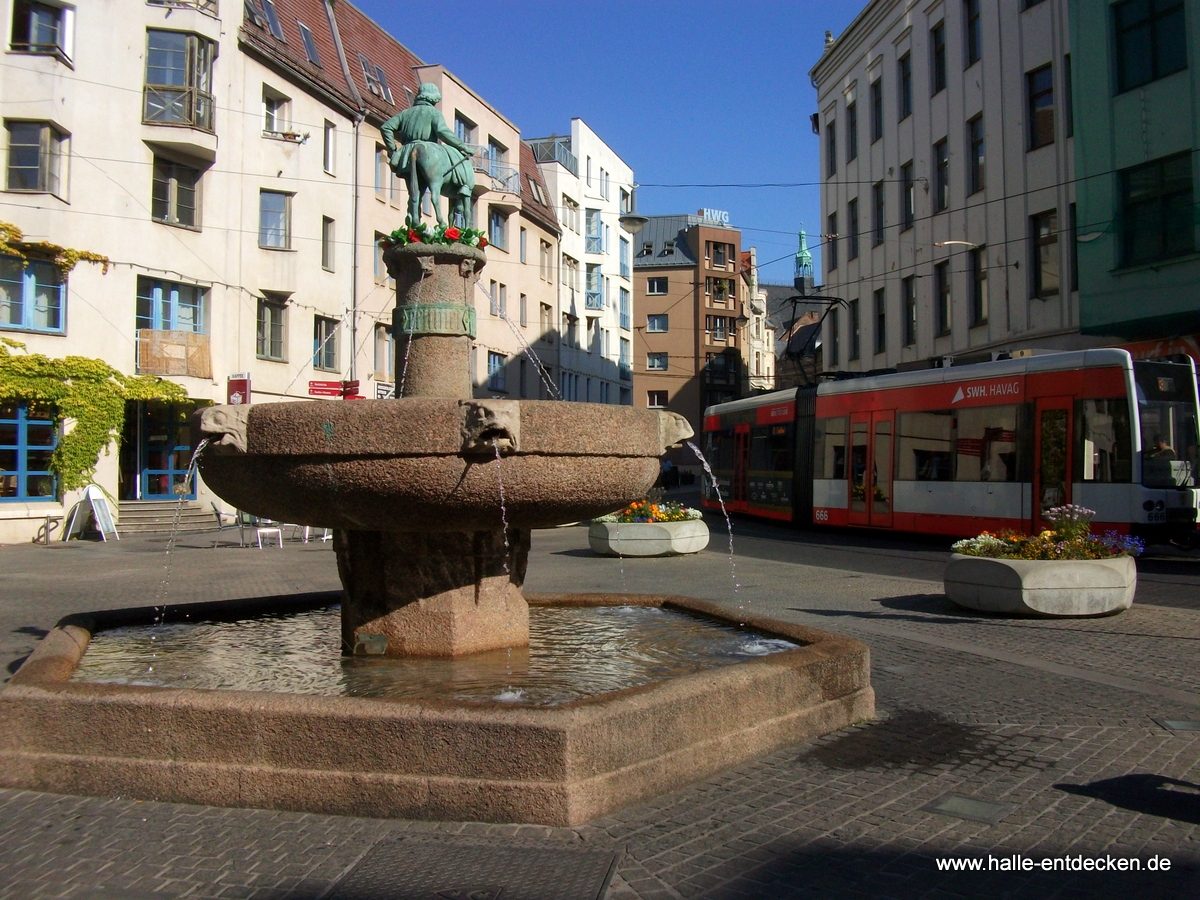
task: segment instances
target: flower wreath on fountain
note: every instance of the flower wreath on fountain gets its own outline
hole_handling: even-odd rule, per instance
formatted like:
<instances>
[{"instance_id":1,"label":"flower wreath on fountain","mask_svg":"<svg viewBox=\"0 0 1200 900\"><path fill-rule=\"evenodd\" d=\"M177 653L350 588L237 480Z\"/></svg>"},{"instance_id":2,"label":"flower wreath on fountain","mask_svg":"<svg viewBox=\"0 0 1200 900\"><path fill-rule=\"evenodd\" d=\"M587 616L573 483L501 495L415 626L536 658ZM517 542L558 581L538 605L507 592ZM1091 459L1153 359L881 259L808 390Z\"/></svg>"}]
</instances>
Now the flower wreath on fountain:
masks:
<instances>
[{"instance_id":1,"label":"flower wreath on fountain","mask_svg":"<svg viewBox=\"0 0 1200 900\"><path fill-rule=\"evenodd\" d=\"M1086 560L1107 559L1125 556L1137 556L1145 550L1145 543L1139 538L1110 531L1102 535L1090 534L1090 522L1096 511L1077 505L1069 504L1047 510L1043 516L1054 527L1035 535L1025 535L1009 531L995 534L985 531L976 537L958 541L951 546L954 552L965 555L1001 559L1046 560Z\"/></svg>"},{"instance_id":2,"label":"flower wreath on fountain","mask_svg":"<svg viewBox=\"0 0 1200 900\"><path fill-rule=\"evenodd\" d=\"M594 522L626 524L631 523L652 523L675 522L702 519L702 512L694 508L686 507L676 501L662 501L660 492L653 491L644 498L633 502L622 510L595 518Z\"/></svg>"},{"instance_id":3,"label":"flower wreath on fountain","mask_svg":"<svg viewBox=\"0 0 1200 900\"><path fill-rule=\"evenodd\" d=\"M402 246L412 243L435 244L445 245L462 244L483 249L489 245L484 232L478 229L468 228L461 229L452 225L444 225L431 227L426 223L422 222L414 226L406 226L396 229L389 235L379 241L379 246L385 250L394 245Z\"/></svg>"}]
</instances>

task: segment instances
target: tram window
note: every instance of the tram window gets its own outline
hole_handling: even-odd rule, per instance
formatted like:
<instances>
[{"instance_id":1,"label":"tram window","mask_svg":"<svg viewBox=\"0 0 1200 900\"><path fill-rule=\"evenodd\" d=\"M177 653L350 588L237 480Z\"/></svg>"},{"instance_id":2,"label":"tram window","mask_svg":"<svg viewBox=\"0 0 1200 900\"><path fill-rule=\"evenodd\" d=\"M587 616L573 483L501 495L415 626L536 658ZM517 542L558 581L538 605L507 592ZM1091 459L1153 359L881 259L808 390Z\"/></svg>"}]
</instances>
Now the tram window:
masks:
<instances>
[{"instance_id":1,"label":"tram window","mask_svg":"<svg viewBox=\"0 0 1200 900\"><path fill-rule=\"evenodd\" d=\"M814 479L846 480L846 453L847 419L843 417L816 420L814 444Z\"/></svg>"},{"instance_id":2,"label":"tram window","mask_svg":"<svg viewBox=\"0 0 1200 900\"><path fill-rule=\"evenodd\" d=\"M913 481L953 481L954 414L949 410L923 412L902 413L897 416L898 432L895 479Z\"/></svg>"},{"instance_id":3,"label":"tram window","mask_svg":"<svg viewBox=\"0 0 1200 900\"><path fill-rule=\"evenodd\" d=\"M790 425L777 425L751 429L750 468L756 471L790 471L792 467L792 438Z\"/></svg>"},{"instance_id":4,"label":"tram window","mask_svg":"<svg viewBox=\"0 0 1200 900\"><path fill-rule=\"evenodd\" d=\"M718 432L709 432L709 442L707 456L710 466L715 470L732 470L734 466L734 437L732 429Z\"/></svg>"},{"instance_id":5,"label":"tram window","mask_svg":"<svg viewBox=\"0 0 1200 900\"><path fill-rule=\"evenodd\" d=\"M1076 445L1075 480L1083 482L1128 483L1132 477L1132 443L1129 416L1129 405L1125 398L1076 401Z\"/></svg>"},{"instance_id":6,"label":"tram window","mask_svg":"<svg viewBox=\"0 0 1200 900\"><path fill-rule=\"evenodd\" d=\"M1197 420L1195 385L1189 370L1177 364L1137 361L1134 365L1142 454L1142 483L1149 487L1177 487L1192 486L1196 483L1197 451Z\"/></svg>"},{"instance_id":7,"label":"tram window","mask_svg":"<svg viewBox=\"0 0 1200 900\"><path fill-rule=\"evenodd\" d=\"M955 481L1015 482L1017 478L1017 406L991 406L957 410L957 426L955 432Z\"/></svg>"}]
</instances>

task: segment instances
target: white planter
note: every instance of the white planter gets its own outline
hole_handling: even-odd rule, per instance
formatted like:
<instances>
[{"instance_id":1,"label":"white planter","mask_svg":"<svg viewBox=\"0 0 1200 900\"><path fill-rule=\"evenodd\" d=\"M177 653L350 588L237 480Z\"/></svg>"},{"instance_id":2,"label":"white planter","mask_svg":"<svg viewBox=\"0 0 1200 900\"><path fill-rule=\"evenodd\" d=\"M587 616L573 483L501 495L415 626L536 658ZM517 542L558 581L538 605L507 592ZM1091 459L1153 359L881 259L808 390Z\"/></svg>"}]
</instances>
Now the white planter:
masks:
<instances>
[{"instance_id":1,"label":"white planter","mask_svg":"<svg viewBox=\"0 0 1200 900\"><path fill-rule=\"evenodd\" d=\"M1136 587L1136 564L1132 556L1098 560L1037 560L997 559L954 554L945 571L944 586L947 598L961 606L977 610L1018 615L1052 617L1099 616L1117 613L1131 607Z\"/></svg>"},{"instance_id":2,"label":"white planter","mask_svg":"<svg viewBox=\"0 0 1200 900\"><path fill-rule=\"evenodd\" d=\"M657 556L696 553L708 545L709 531L704 521L699 519L674 522L654 523L626 523L592 522L589 528L588 537L591 550L599 555L644 556Z\"/></svg>"}]
</instances>

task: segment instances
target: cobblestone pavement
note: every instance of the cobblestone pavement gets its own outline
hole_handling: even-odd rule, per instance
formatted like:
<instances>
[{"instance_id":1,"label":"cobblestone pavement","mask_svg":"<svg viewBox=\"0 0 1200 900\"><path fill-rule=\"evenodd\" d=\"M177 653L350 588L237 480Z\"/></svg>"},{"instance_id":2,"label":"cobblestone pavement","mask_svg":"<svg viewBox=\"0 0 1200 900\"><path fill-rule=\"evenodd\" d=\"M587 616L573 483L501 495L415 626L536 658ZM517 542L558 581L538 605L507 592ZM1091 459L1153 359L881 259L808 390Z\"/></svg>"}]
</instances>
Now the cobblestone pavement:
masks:
<instances>
[{"instance_id":1,"label":"cobblestone pavement","mask_svg":"<svg viewBox=\"0 0 1200 900\"><path fill-rule=\"evenodd\" d=\"M614 900L673 898L745 898L1200 897L1200 731L1183 730L1200 716L1200 590L1180 577L1173 606L1142 604L1111 619L1070 621L1012 620L967 613L944 601L934 553L916 578L804 565L779 558L738 557L732 573L725 541L715 525L711 549L693 557L623 561L589 556L584 528L535 533L528 589L685 593L857 637L871 646L879 718L809 744L790 747L576 829L378 820L0 791L0 900L227 898L318 900L379 841L398 831L451 842L614 850L624 853L607 895ZM0 547L0 658L11 667L32 648L39 632L70 611L156 602L164 574L163 542L141 539L108 546ZM218 547L204 536L185 537L173 555L167 599L174 602L336 590L336 571L328 545L289 545L282 551ZM1035 861L1058 856L1171 861L1169 870L1130 872L997 871L1015 855ZM941 857L980 862L984 871L939 871Z\"/></svg>"}]
</instances>

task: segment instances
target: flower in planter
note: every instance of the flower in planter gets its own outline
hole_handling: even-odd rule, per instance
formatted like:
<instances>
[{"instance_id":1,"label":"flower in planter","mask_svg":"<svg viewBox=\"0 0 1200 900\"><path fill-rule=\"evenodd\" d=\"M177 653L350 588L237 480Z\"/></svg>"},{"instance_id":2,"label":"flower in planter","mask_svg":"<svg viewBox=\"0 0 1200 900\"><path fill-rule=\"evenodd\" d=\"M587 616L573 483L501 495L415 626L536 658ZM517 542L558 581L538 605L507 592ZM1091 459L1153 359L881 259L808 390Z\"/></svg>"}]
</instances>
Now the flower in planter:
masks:
<instances>
[{"instance_id":1,"label":"flower in planter","mask_svg":"<svg viewBox=\"0 0 1200 900\"><path fill-rule=\"evenodd\" d=\"M620 511L596 518L592 521L623 524L630 523L651 523L674 522L702 519L701 510L686 507L675 501L661 501L661 492L653 492L647 497L633 502Z\"/></svg>"},{"instance_id":2,"label":"flower in planter","mask_svg":"<svg viewBox=\"0 0 1200 900\"><path fill-rule=\"evenodd\" d=\"M1043 517L1055 527L1035 535L1024 535L1009 531L995 536L986 531L975 537L962 540L952 545L952 551L965 555L1005 559L1048 560L1090 560L1139 555L1145 548L1144 542L1139 538L1110 531L1102 535L1091 535L1090 523L1095 511L1073 504L1048 509Z\"/></svg>"},{"instance_id":3,"label":"flower in planter","mask_svg":"<svg viewBox=\"0 0 1200 900\"><path fill-rule=\"evenodd\" d=\"M407 244L418 243L441 245L463 244L482 248L487 246L487 242L482 231L470 228L464 229L451 225L432 228L423 221L414 225L407 225L403 228L394 230L385 240L392 244L403 246Z\"/></svg>"}]
</instances>

